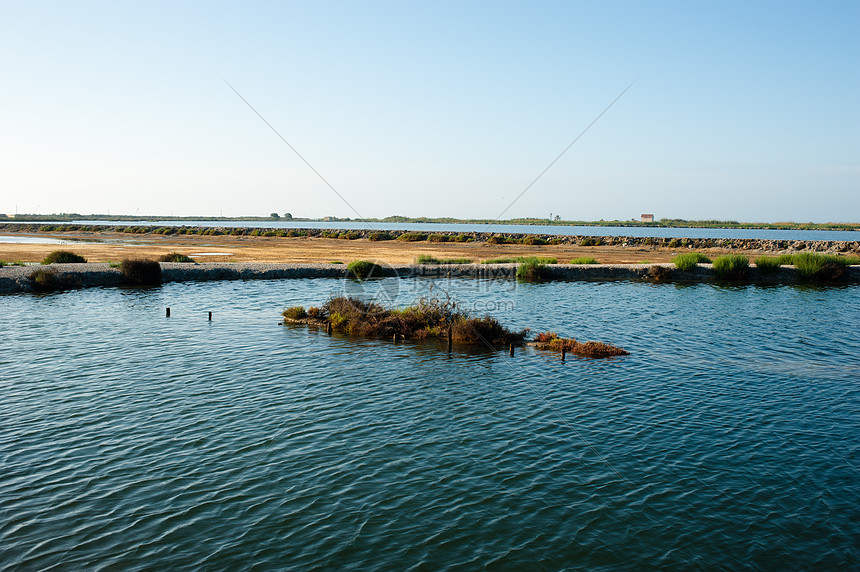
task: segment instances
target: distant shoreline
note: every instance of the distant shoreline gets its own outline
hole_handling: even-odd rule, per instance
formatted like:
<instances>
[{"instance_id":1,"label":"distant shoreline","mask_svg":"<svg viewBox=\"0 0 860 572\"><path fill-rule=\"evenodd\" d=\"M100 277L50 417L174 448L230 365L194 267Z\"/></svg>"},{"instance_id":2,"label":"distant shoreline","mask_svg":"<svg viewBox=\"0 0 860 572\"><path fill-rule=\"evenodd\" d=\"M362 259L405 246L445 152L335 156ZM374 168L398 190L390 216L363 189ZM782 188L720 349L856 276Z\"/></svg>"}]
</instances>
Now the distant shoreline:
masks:
<instances>
[{"instance_id":1,"label":"distant shoreline","mask_svg":"<svg viewBox=\"0 0 860 572\"><path fill-rule=\"evenodd\" d=\"M486 219L465 219L449 217L416 217L392 216L381 218L349 218L327 217L320 218L243 216L239 217L139 215L112 215L96 214L84 215L73 213L44 215L23 214L12 217L0 215L0 223L22 224L35 223L82 223L86 221L95 221L137 223L157 223L170 221L185 222L225 222L334 223L338 222L361 223L454 224L537 226L581 226L604 227L683 228L781 230L825 230L860 231L860 222L824 223L772 222L746 222L727 220L705 220L661 219L651 222L633 220L587 221L522 218L504 220Z\"/></svg>"}]
</instances>

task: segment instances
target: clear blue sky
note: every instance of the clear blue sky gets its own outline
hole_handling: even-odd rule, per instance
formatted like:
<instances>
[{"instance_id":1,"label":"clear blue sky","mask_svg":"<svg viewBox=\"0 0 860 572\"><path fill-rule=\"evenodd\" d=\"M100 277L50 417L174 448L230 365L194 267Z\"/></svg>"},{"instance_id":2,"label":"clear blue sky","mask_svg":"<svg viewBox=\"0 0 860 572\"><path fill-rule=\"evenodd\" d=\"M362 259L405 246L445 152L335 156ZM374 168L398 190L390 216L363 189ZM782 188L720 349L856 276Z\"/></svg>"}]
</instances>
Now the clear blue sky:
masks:
<instances>
[{"instance_id":1,"label":"clear blue sky","mask_svg":"<svg viewBox=\"0 0 860 572\"><path fill-rule=\"evenodd\" d=\"M659 217L731 219L753 221L860 221L860 2L626 2L419 2L395 1L351 2L34 2L3 1L0 40L0 212L225 215L357 216L223 82L227 79L364 217L402 215L494 218L633 80L633 86L503 217L559 215L567 219L629 219L651 211Z\"/></svg>"}]
</instances>

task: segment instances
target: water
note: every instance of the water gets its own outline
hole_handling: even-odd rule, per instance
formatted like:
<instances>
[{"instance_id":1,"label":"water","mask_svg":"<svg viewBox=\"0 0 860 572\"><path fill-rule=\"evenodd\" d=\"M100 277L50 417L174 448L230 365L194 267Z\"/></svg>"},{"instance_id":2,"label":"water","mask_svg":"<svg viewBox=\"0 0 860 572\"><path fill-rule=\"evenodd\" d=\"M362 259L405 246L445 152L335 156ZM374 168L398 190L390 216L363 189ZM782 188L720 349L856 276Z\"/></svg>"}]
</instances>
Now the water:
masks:
<instances>
[{"instance_id":1,"label":"water","mask_svg":"<svg viewBox=\"0 0 860 572\"><path fill-rule=\"evenodd\" d=\"M92 569L272 568L436 569L456 568L613 569L671 568L856 569L860 566L860 396L856 385L860 375L860 288L674 286L633 283L556 283L535 285L463 279L447 281L389 279L367 286L332 279L171 284L149 289L94 289L47 295L0 296L0 569ZM355 340L277 324L283 306L318 304L335 291L371 289L404 304L432 287L436 293L449 288L466 307L488 309L510 327L528 327L623 345L632 355L613 360L560 359L535 351L455 350L450 356L436 344Z\"/></svg>"},{"instance_id":2,"label":"water","mask_svg":"<svg viewBox=\"0 0 860 572\"><path fill-rule=\"evenodd\" d=\"M55 244L59 245L76 244L92 244L95 242L70 239L59 239L40 236L16 235L0 235L0 243L40 244Z\"/></svg>"},{"instance_id":3,"label":"water","mask_svg":"<svg viewBox=\"0 0 860 572\"><path fill-rule=\"evenodd\" d=\"M327 222L307 221L192 221L186 220L164 221L122 221L79 220L73 224L81 224L114 226L118 225L135 226L185 226L223 228L244 227L248 228L317 229L349 229L390 231L441 232L488 232L513 234L524 233L576 236L622 236L639 237L736 239L856 241L860 239L860 231L824 230L721 229L717 228L684 228L587 226L483 224L407 223L360 222L350 221Z\"/></svg>"}]
</instances>

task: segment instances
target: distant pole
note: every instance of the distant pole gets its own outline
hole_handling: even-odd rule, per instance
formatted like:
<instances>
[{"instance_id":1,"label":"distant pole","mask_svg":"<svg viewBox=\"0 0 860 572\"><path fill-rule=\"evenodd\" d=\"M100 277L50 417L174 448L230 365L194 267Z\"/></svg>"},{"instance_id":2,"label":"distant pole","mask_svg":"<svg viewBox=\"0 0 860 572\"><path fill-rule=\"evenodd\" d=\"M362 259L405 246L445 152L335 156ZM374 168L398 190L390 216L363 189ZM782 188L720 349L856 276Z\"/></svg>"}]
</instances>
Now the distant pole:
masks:
<instances>
[{"instance_id":1,"label":"distant pole","mask_svg":"<svg viewBox=\"0 0 860 572\"><path fill-rule=\"evenodd\" d=\"M171 314L171 310L170 307L167 307L166 310L166 317L168 317L169 318Z\"/></svg>"},{"instance_id":2,"label":"distant pole","mask_svg":"<svg viewBox=\"0 0 860 572\"><path fill-rule=\"evenodd\" d=\"M509 350L510 354L510 357L514 357L515 353L514 344L512 343L511 342Z\"/></svg>"},{"instance_id":3,"label":"distant pole","mask_svg":"<svg viewBox=\"0 0 860 572\"><path fill-rule=\"evenodd\" d=\"M212 321L212 313L210 310L208 313L208 321Z\"/></svg>"},{"instance_id":4,"label":"distant pole","mask_svg":"<svg viewBox=\"0 0 860 572\"><path fill-rule=\"evenodd\" d=\"M565 361L566 353L566 349L564 348L562 348L561 353L561 360L564 361Z\"/></svg>"}]
</instances>

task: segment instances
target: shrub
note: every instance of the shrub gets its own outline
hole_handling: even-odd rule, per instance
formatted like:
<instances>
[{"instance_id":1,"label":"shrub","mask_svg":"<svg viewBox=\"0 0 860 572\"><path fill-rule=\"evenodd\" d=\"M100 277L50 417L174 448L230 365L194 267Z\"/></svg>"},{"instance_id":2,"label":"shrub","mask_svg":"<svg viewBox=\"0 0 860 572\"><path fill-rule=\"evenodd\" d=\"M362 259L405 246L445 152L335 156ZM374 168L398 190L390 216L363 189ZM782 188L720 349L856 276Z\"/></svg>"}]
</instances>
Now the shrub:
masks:
<instances>
[{"instance_id":1,"label":"shrub","mask_svg":"<svg viewBox=\"0 0 860 572\"><path fill-rule=\"evenodd\" d=\"M778 258L765 256L761 256L757 258L756 257L755 262L756 268L763 273L772 273L778 269L781 265Z\"/></svg>"},{"instance_id":2,"label":"shrub","mask_svg":"<svg viewBox=\"0 0 860 572\"><path fill-rule=\"evenodd\" d=\"M667 244L668 248L676 248L680 246L681 246L681 242L678 238L674 238Z\"/></svg>"},{"instance_id":3,"label":"shrub","mask_svg":"<svg viewBox=\"0 0 860 572\"><path fill-rule=\"evenodd\" d=\"M342 233L336 237L340 239L351 240L355 240L362 237L361 236L359 232L354 231L347 231L349 232Z\"/></svg>"},{"instance_id":4,"label":"shrub","mask_svg":"<svg viewBox=\"0 0 860 572\"><path fill-rule=\"evenodd\" d=\"M529 235L522 239L522 243L528 245L546 245L547 241L544 239L533 235Z\"/></svg>"},{"instance_id":5,"label":"shrub","mask_svg":"<svg viewBox=\"0 0 860 572\"><path fill-rule=\"evenodd\" d=\"M507 235L501 235L497 234L491 236L487 238L486 242L489 244L509 244L522 242L519 240L514 238Z\"/></svg>"},{"instance_id":6,"label":"shrub","mask_svg":"<svg viewBox=\"0 0 860 572\"><path fill-rule=\"evenodd\" d=\"M370 278L375 278L384 276L388 273L382 267L372 262L366 261L354 261L347 266L348 274L355 278L362 280Z\"/></svg>"},{"instance_id":7,"label":"shrub","mask_svg":"<svg viewBox=\"0 0 860 572\"><path fill-rule=\"evenodd\" d=\"M151 285L161 283L161 268L158 262L146 259L124 259L120 265L120 270L128 283L139 285Z\"/></svg>"},{"instance_id":8,"label":"shrub","mask_svg":"<svg viewBox=\"0 0 860 572\"><path fill-rule=\"evenodd\" d=\"M653 265L648 269L646 278L647 278L656 282L661 282L665 281L670 280L672 276L672 272L671 268L657 264L658 265Z\"/></svg>"},{"instance_id":9,"label":"shrub","mask_svg":"<svg viewBox=\"0 0 860 572\"><path fill-rule=\"evenodd\" d=\"M731 280L740 280L746 278L749 266L749 259L745 256L737 254L730 254L717 257L712 264L715 272L719 278Z\"/></svg>"},{"instance_id":10,"label":"shrub","mask_svg":"<svg viewBox=\"0 0 860 572\"><path fill-rule=\"evenodd\" d=\"M693 270L700 263L708 263L712 261L709 258L703 254L694 252L677 255L672 261L679 270L686 271Z\"/></svg>"},{"instance_id":11,"label":"shrub","mask_svg":"<svg viewBox=\"0 0 860 572\"><path fill-rule=\"evenodd\" d=\"M424 233L412 232L406 232L398 236L396 240L409 242L424 241L428 239L428 235Z\"/></svg>"},{"instance_id":12,"label":"shrub","mask_svg":"<svg viewBox=\"0 0 860 572\"><path fill-rule=\"evenodd\" d=\"M591 246L598 246L601 244L601 240L598 238L584 238L580 243L579 245L582 246L586 247Z\"/></svg>"},{"instance_id":13,"label":"shrub","mask_svg":"<svg viewBox=\"0 0 860 572\"><path fill-rule=\"evenodd\" d=\"M87 263L86 259L72 252L61 250L52 252L41 262L45 265L56 263Z\"/></svg>"},{"instance_id":14,"label":"shrub","mask_svg":"<svg viewBox=\"0 0 860 572\"><path fill-rule=\"evenodd\" d=\"M410 307L397 310L386 309L377 304L364 302L354 298L337 297L330 300L318 311L316 320L330 322L333 330L349 334L375 338L389 338L396 335L408 339L447 338L450 326L452 341L460 343L470 343L507 344L521 342L527 331L517 332L509 331L491 317L475 318L460 310L454 301L423 298Z\"/></svg>"},{"instance_id":15,"label":"shrub","mask_svg":"<svg viewBox=\"0 0 860 572\"><path fill-rule=\"evenodd\" d=\"M36 291L41 292L53 291L53 290L57 289L57 279L56 274L52 271L42 269L38 269L29 275L28 278Z\"/></svg>"},{"instance_id":16,"label":"shrub","mask_svg":"<svg viewBox=\"0 0 860 572\"><path fill-rule=\"evenodd\" d=\"M323 313L321 309L317 307L309 307L307 311L307 317L311 319L318 320L324 317Z\"/></svg>"},{"instance_id":17,"label":"shrub","mask_svg":"<svg viewBox=\"0 0 860 572\"><path fill-rule=\"evenodd\" d=\"M570 264L578 264L585 265L594 264L598 264L597 260L591 257L580 257L570 261Z\"/></svg>"},{"instance_id":18,"label":"shrub","mask_svg":"<svg viewBox=\"0 0 860 572\"><path fill-rule=\"evenodd\" d=\"M286 309L281 313L285 318L295 320L300 320L308 317L308 314L302 306L294 306Z\"/></svg>"},{"instance_id":19,"label":"shrub","mask_svg":"<svg viewBox=\"0 0 860 572\"><path fill-rule=\"evenodd\" d=\"M452 237L452 241L457 242L471 242L475 240L474 236L470 236L465 234L460 234Z\"/></svg>"},{"instance_id":20,"label":"shrub","mask_svg":"<svg viewBox=\"0 0 860 572\"><path fill-rule=\"evenodd\" d=\"M286 236L289 237L302 237L307 236L308 233L306 231L294 229L293 229L286 231Z\"/></svg>"},{"instance_id":21,"label":"shrub","mask_svg":"<svg viewBox=\"0 0 860 572\"><path fill-rule=\"evenodd\" d=\"M192 258L184 254L176 252L171 252L160 257L158 261L163 262L186 263L195 263L196 261Z\"/></svg>"},{"instance_id":22,"label":"shrub","mask_svg":"<svg viewBox=\"0 0 860 572\"><path fill-rule=\"evenodd\" d=\"M428 242L448 242L450 239L448 235L444 234L432 234L428 235Z\"/></svg>"},{"instance_id":23,"label":"shrub","mask_svg":"<svg viewBox=\"0 0 860 572\"><path fill-rule=\"evenodd\" d=\"M386 232L373 232L375 233L370 233L367 237L369 241L385 241L393 239L392 235Z\"/></svg>"},{"instance_id":24,"label":"shrub","mask_svg":"<svg viewBox=\"0 0 860 572\"><path fill-rule=\"evenodd\" d=\"M277 236L277 231L272 230L268 230L264 232L263 231L263 236L266 237L273 237Z\"/></svg>"}]
</instances>

